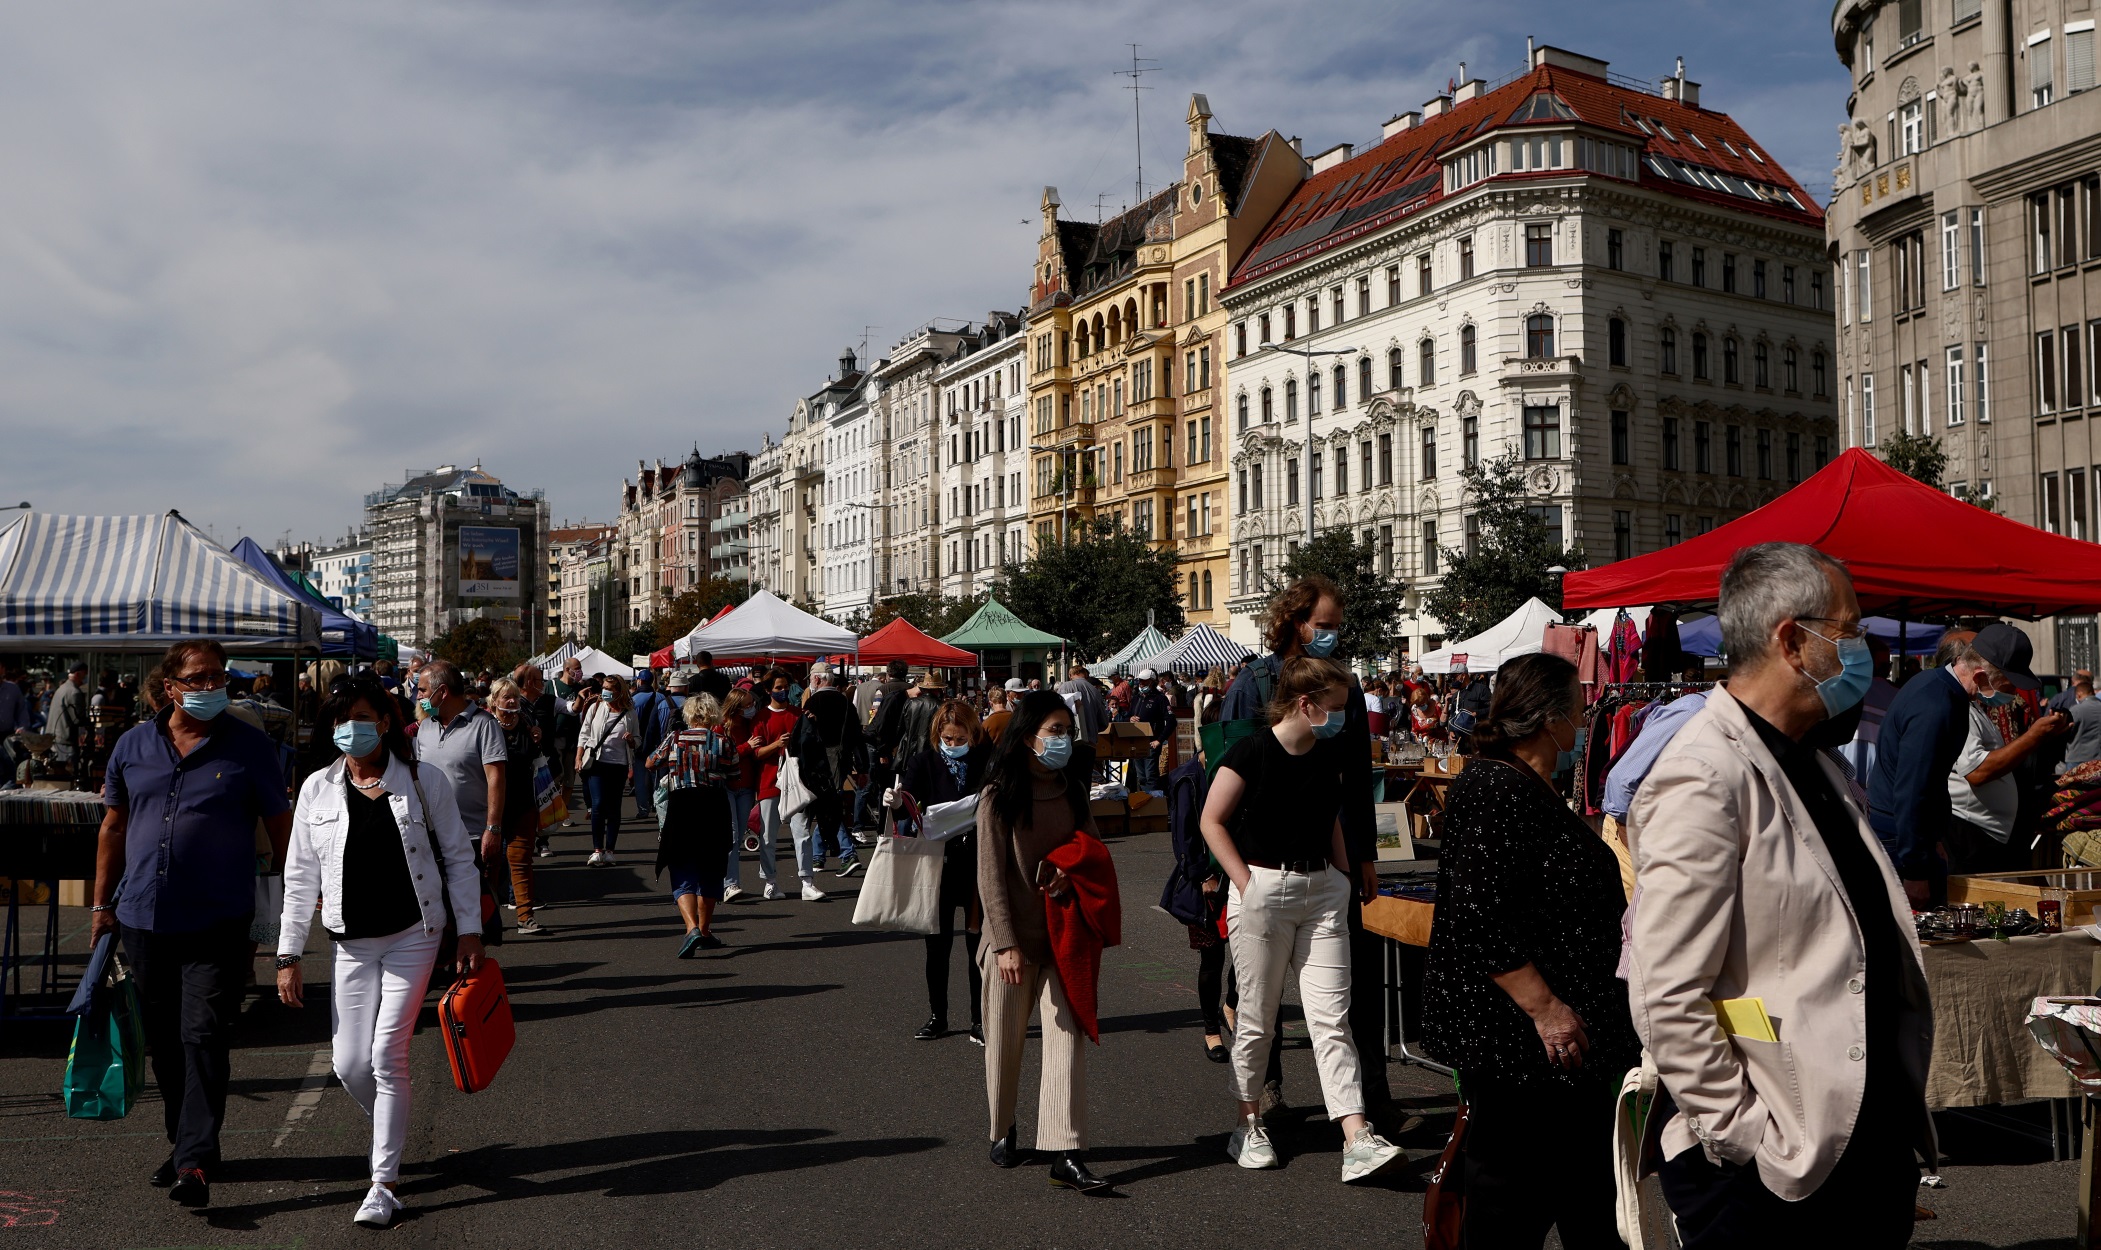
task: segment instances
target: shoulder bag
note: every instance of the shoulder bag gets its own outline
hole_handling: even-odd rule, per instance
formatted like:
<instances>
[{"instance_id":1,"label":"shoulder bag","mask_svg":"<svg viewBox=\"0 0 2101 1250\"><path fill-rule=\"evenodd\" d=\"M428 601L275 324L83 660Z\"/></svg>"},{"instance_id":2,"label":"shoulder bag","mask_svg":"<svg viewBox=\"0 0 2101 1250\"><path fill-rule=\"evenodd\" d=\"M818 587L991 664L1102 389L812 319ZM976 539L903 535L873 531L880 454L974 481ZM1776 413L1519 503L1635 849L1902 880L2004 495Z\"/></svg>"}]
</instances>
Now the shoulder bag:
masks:
<instances>
[{"instance_id":1,"label":"shoulder bag","mask_svg":"<svg viewBox=\"0 0 2101 1250\"><path fill-rule=\"evenodd\" d=\"M1463 1149L1469 1118L1469 1106L1462 1102L1458 1108L1451 1135L1428 1178L1422 1209L1424 1250L1460 1250L1463 1243L1464 1217L1464 1168Z\"/></svg>"},{"instance_id":2,"label":"shoulder bag","mask_svg":"<svg viewBox=\"0 0 2101 1250\"><path fill-rule=\"evenodd\" d=\"M802 779L799 758L790 750L784 750L776 773L776 785L780 792L778 811L781 817L786 818L807 809L814 803L815 797Z\"/></svg>"}]
</instances>

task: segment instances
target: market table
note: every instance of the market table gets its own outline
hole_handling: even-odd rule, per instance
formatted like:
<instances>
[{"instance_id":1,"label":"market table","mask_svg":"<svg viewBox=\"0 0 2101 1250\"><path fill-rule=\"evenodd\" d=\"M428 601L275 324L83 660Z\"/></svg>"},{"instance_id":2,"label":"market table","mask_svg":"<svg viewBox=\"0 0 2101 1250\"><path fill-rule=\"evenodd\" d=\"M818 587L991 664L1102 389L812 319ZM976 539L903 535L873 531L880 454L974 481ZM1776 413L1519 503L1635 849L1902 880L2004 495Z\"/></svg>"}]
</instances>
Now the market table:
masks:
<instances>
[{"instance_id":1,"label":"market table","mask_svg":"<svg viewBox=\"0 0 2101 1250\"><path fill-rule=\"evenodd\" d=\"M1428 946L1435 905L1425 901L1381 895L1362 906L1363 928L1382 938L1382 987L1388 1056L1450 1075L1452 1069L1411 1050L1406 1039L1404 1014L1407 992L1420 987L1422 974L1422 949Z\"/></svg>"},{"instance_id":2,"label":"market table","mask_svg":"<svg viewBox=\"0 0 2101 1250\"><path fill-rule=\"evenodd\" d=\"M99 826L105 811L100 795L76 791L16 790L0 792L0 876L10 879L3 937L0 941L0 1016L25 1014L9 1003L21 995L21 971L30 960L21 935L21 913L26 884L44 883L50 886L37 992L46 996L57 991L58 881L95 879Z\"/></svg>"},{"instance_id":3,"label":"market table","mask_svg":"<svg viewBox=\"0 0 2101 1250\"><path fill-rule=\"evenodd\" d=\"M1925 1096L1931 1108L1968 1107L2073 1097L2076 1091L2069 1073L2038 1044L2024 1023L2035 997L2091 994L2101 970L2101 946L2082 931L1996 940L1988 939L1924 947L1924 962L1934 1013L1935 1037Z\"/></svg>"}]
</instances>

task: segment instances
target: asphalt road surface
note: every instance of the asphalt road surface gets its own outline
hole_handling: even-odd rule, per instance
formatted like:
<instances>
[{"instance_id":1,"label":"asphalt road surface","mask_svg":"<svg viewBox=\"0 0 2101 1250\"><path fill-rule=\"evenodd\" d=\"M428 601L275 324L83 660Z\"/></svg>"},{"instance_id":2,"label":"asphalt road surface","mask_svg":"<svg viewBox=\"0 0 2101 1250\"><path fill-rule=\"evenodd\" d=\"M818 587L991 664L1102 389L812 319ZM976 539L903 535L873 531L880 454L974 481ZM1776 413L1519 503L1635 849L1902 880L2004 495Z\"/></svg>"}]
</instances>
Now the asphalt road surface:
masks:
<instances>
[{"instance_id":1,"label":"asphalt road surface","mask_svg":"<svg viewBox=\"0 0 2101 1250\"><path fill-rule=\"evenodd\" d=\"M67 1026L19 1021L0 1026L0 1249L349 1245L375 1235L413 1246L1053 1247L1270 1245L1419 1246L1422 1178L1451 1125L1451 1083L1419 1068L1391 1068L1398 1110L1380 1127L1411 1152L1411 1163L1359 1188L1339 1183L1340 1136L1325 1120L1302 1023L1291 1015L1285 1056L1288 1109L1270 1118L1286 1166L1272 1173L1243 1173L1222 1152L1232 1116L1224 1068L1203 1058L1191 953L1183 927L1151 907L1170 862L1163 834L1111 839L1124 889L1126 945L1107 953L1101 986L1102 1046L1087 1051L1093 1170L1116 1182L1117 1197L1085 1197L1047 1187L1042 1162L1003 1172L988 1163L982 1052L960 1033L930 1044L910 1039L927 1015L918 938L854 930L849 920L859 879L820 878L831 900L731 903L716 926L730 949L685 962L673 959L681 929L664 887L648 874L654 833L630 821L621 867L586 869L587 838L567 830L539 871L549 937L513 940L498 951L514 1000L520 1041L492 1089L470 1097L453 1091L429 1007L414 1047L414 1113L400 1188L408 1218L383 1235L350 1225L365 1186L369 1123L329 1075L326 958L310 958L308 1006L299 1012L252 999L237 1035L223 1168L206 1211L182 1210L144 1182L165 1152L154 1093L124 1121L69 1121L59 1101ZM2046 1163L2047 1149L1998 1129L1943 1122L1943 1138L1957 1158L1914 1244L1945 1247L2070 1245L2077 1162ZM62 911L66 959L84 953L86 912ZM1021 1102L1023 1145L1029 1142L1037 1051L1031 1042ZM950 1013L959 1028L968 1018L959 945Z\"/></svg>"}]
</instances>

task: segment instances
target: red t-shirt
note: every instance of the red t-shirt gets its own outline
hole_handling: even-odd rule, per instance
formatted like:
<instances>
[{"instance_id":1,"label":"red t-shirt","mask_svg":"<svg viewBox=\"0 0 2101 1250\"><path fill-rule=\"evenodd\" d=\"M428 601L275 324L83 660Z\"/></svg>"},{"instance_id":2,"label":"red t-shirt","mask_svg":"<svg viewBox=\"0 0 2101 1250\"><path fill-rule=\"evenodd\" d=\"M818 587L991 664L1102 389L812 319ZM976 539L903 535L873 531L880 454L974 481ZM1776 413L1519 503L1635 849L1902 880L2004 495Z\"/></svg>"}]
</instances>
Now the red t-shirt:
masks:
<instances>
[{"instance_id":1,"label":"red t-shirt","mask_svg":"<svg viewBox=\"0 0 2101 1250\"><path fill-rule=\"evenodd\" d=\"M760 711L756 718L751 743L753 749L771 744L784 734L791 733L800 715L799 711L793 708L775 709L769 707ZM756 798L761 800L778 797L780 793L777 783L778 768L785 753L777 752L761 761L761 772Z\"/></svg>"},{"instance_id":2,"label":"red t-shirt","mask_svg":"<svg viewBox=\"0 0 2101 1250\"><path fill-rule=\"evenodd\" d=\"M756 713L751 719L737 716L724 726L724 734L737 744L738 752L737 769L729 783L731 789L756 790L760 774L759 761L753 756L753 748L756 744L750 741L753 732L762 718Z\"/></svg>"}]
</instances>

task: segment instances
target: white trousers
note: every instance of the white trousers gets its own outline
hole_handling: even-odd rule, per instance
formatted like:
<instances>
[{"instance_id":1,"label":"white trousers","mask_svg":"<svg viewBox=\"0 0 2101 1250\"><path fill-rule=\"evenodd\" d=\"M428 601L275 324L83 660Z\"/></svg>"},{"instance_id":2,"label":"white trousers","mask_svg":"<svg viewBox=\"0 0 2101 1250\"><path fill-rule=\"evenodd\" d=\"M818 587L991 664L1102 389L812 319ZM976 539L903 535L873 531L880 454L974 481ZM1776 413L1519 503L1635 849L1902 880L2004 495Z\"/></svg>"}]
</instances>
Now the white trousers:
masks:
<instances>
[{"instance_id":1,"label":"white trousers","mask_svg":"<svg viewBox=\"0 0 2101 1250\"><path fill-rule=\"evenodd\" d=\"M332 999L334 1071L346 1090L373 1121L371 1165L373 1181L398 1181L400 1157L409 1125L410 1044L442 936L416 926L387 937L346 940L336 945Z\"/></svg>"},{"instance_id":2,"label":"white trousers","mask_svg":"<svg viewBox=\"0 0 2101 1250\"><path fill-rule=\"evenodd\" d=\"M1351 886L1345 874L1330 867L1311 875L1252 866L1245 892L1228 891L1227 927L1238 980L1239 1006L1232 1042L1231 1084L1234 1097L1241 1102L1258 1102L1288 970L1295 970L1329 1120L1364 1112L1360 1058L1348 1029L1351 988L1351 968L1346 915Z\"/></svg>"}]
</instances>

